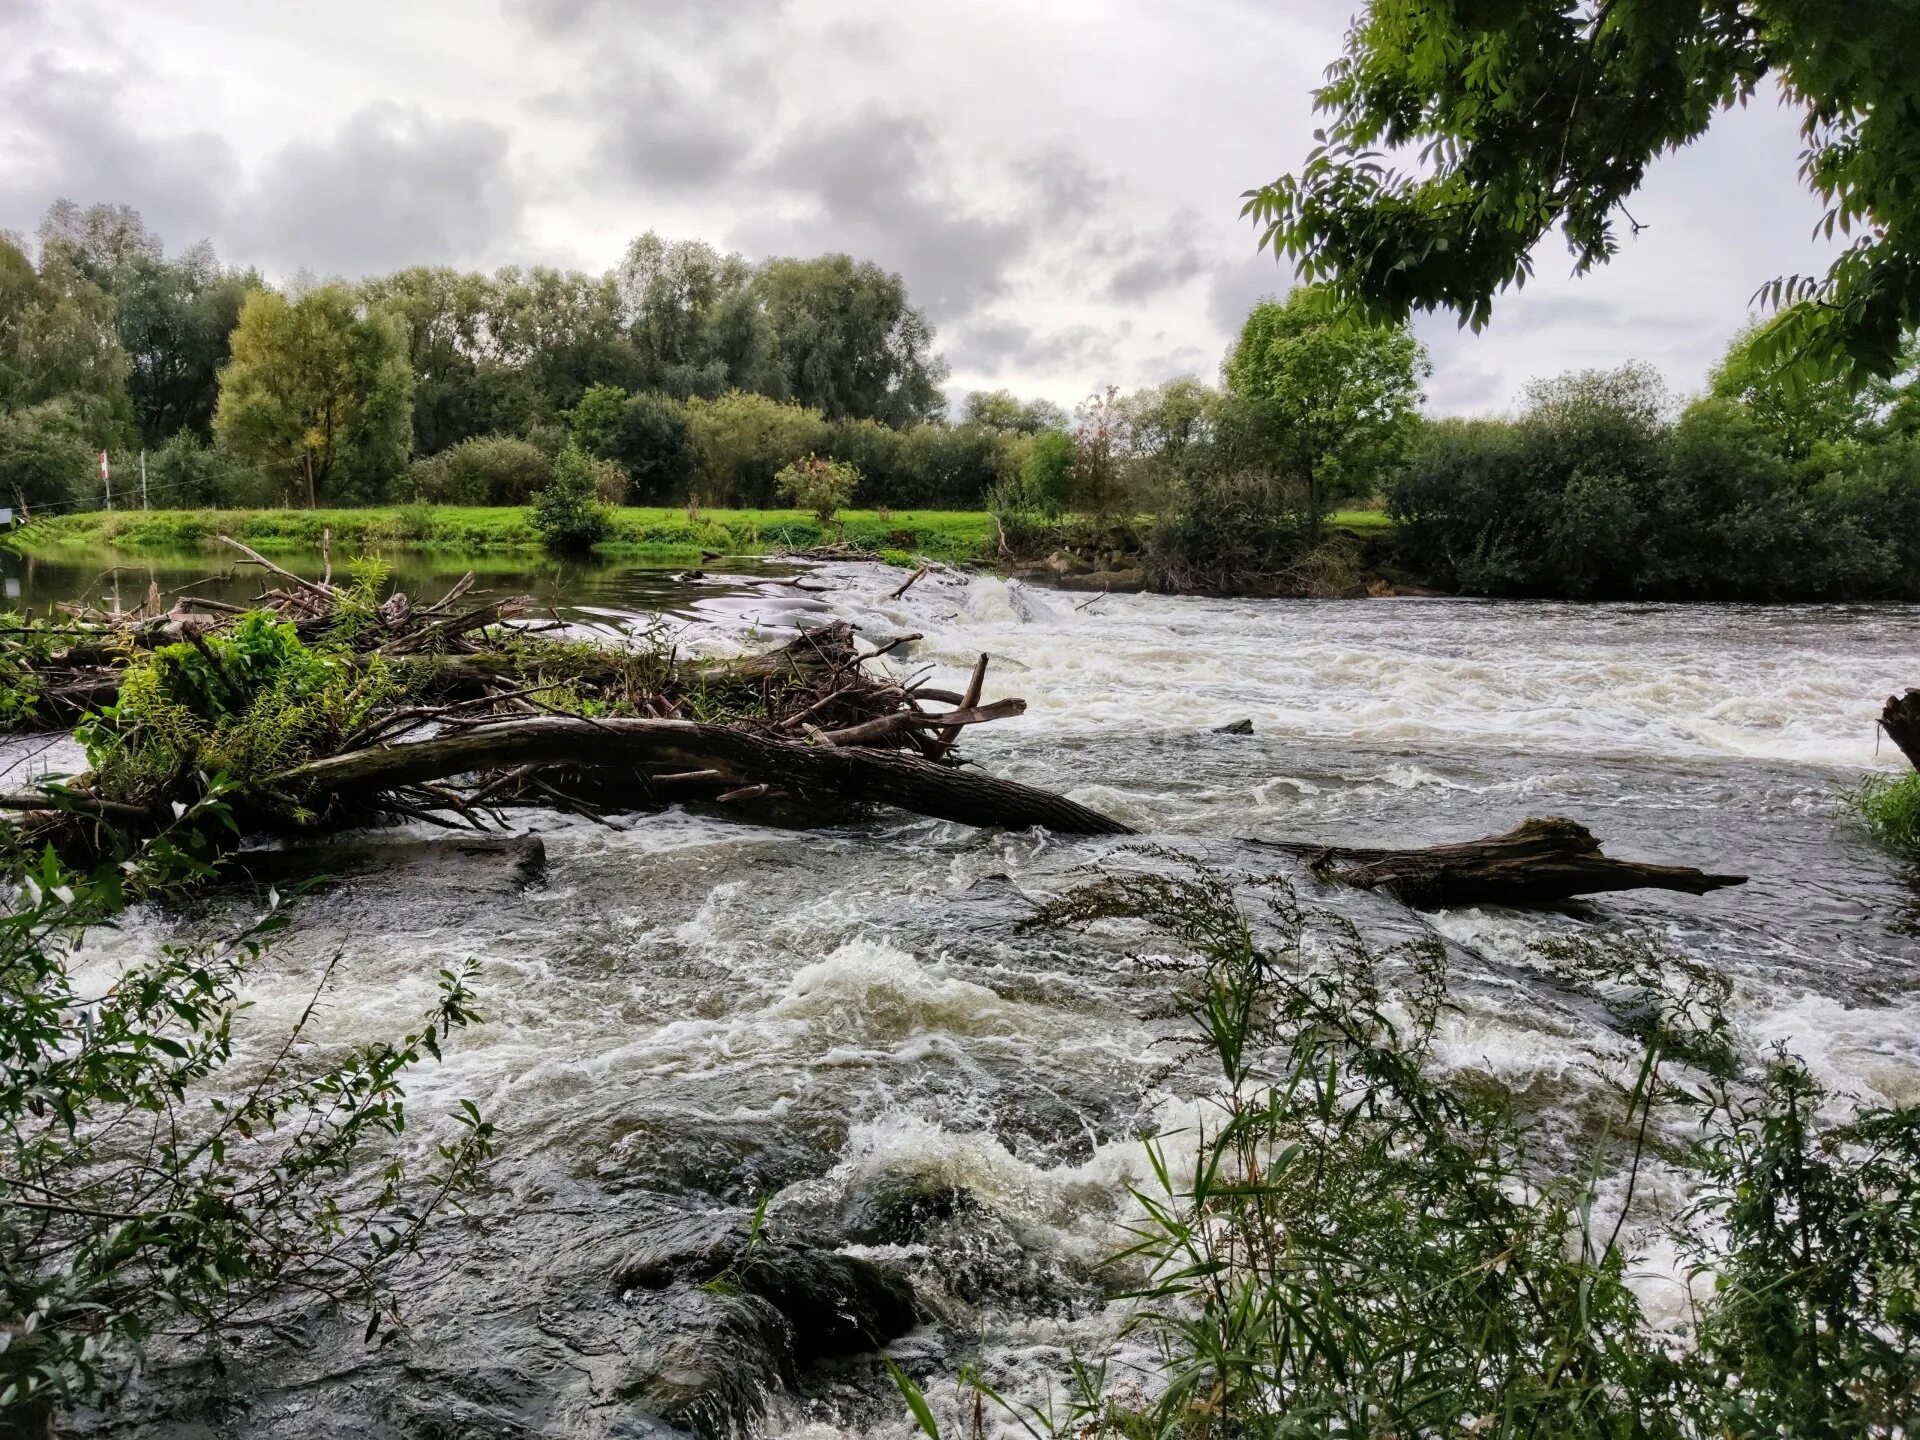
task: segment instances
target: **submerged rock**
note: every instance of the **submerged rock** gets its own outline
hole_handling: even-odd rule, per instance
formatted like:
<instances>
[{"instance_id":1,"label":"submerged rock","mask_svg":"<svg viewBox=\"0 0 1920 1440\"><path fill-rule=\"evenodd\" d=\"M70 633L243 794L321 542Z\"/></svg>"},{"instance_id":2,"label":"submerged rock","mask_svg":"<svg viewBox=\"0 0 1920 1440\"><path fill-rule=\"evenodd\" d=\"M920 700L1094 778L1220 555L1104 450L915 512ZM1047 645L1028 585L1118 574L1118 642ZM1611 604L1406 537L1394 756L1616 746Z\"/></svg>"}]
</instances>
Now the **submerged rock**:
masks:
<instances>
[{"instance_id":1,"label":"submerged rock","mask_svg":"<svg viewBox=\"0 0 1920 1440\"><path fill-rule=\"evenodd\" d=\"M803 1387L813 1363L879 1349L919 1321L912 1286L893 1271L830 1247L753 1234L739 1212L698 1213L610 1198L620 1213L586 1216L571 1211L510 1213L445 1232L443 1259L400 1282L408 1328L379 1350L361 1342L364 1317L291 1305L269 1325L252 1329L214 1365L198 1352L155 1353L142 1384L107 1413L77 1417L77 1435L221 1437L225 1440L379 1440L403 1436L727 1436L750 1432L774 1397Z\"/></svg>"}]
</instances>

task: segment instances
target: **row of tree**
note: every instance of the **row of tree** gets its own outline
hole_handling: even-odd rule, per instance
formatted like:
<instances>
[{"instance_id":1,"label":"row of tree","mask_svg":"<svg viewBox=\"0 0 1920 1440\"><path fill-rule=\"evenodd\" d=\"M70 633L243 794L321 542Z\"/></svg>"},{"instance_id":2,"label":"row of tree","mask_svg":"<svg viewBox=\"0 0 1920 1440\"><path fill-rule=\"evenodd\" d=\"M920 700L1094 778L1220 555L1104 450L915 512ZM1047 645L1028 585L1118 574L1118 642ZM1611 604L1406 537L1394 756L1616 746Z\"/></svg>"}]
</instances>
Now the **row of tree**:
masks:
<instances>
[{"instance_id":1,"label":"row of tree","mask_svg":"<svg viewBox=\"0 0 1920 1440\"><path fill-rule=\"evenodd\" d=\"M842 255L750 263L700 242L637 238L618 267L600 276L538 267L483 274L420 267L350 285L299 278L278 292L255 272L225 268L205 242L171 257L135 211L123 206L78 207L63 200L46 215L35 259L22 244L0 236L0 494L32 507L87 503L101 498L89 479L97 451L163 450L168 482L224 483L238 498L362 504L386 498L411 461L489 434L533 437L565 427L588 390L609 386L674 402L720 402L737 391L818 415L822 421L912 430L943 416L946 366L932 351L933 330L896 275Z\"/></svg>"}]
</instances>

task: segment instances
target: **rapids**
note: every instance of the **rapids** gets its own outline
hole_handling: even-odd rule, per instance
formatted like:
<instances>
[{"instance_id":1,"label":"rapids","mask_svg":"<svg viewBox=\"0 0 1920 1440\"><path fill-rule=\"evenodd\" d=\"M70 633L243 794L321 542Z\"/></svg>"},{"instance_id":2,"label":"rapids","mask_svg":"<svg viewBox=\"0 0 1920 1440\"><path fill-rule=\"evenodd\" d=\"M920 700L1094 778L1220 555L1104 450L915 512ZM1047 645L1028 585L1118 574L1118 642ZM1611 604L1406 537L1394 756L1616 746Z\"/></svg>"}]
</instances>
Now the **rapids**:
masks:
<instances>
[{"instance_id":1,"label":"rapids","mask_svg":"<svg viewBox=\"0 0 1920 1440\"><path fill-rule=\"evenodd\" d=\"M109 1429L158 1435L641 1434L619 1378L640 1361L587 1254L622 1223L642 1228L664 1210L745 1209L769 1195L769 1224L905 1268L937 1317L892 1347L939 1402L962 1362L977 1359L1000 1388L1037 1400L1069 1353L1100 1350L1117 1321L1096 1272L1145 1173L1142 1133L1178 1129L1194 1098L1168 1070L1165 982L1119 935L1066 936L1023 927L1035 901L1069 887L1123 843L984 832L889 813L823 831L785 831L680 811L601 826L556 816L533 822L548 847L546 883L512 894L357 880L300 902L295 931L255 973L249 1025L271 1034L299 1015L329 956L343 952L315 1032L337 1042L394 1032L429 1004L440 967L474 956L485 1020L422 1073L409 1102L425 1118L469 1096L502 1128L495 1189L478 1224L449 1226L410 1296L405 1360L368 1357L352 1331L321 1328L243 1344L216 1424L162 1374ZM899 574L876 566L826 566L820 596L753 582L667 587L655 576L550 595L582 629L611 639L662 614L692 651L745 648L830 617L926 637L888 658L957 690L979 652L992 655L986 697L1025 696L1027 717L970 733L974 761L1117 814L1153 840L1237 872L1288 872L1303 895L1388 938L1435 929L1452 944L1458 1009L1445 1023L1440 1061L1497 1074L1550 1118L1629 1054L1630 1043L1542 971L1529 944L1545 933L1639 933L1731 972L1742 1037L1798 1050L1846 1103L1920 1100L1920 891L1835 805L1841 784L1900 758L1875 746L1874 713L1887 692L1920 681L1920 614L1899 608L1519 604L1457 601L1247 602L1055 593L993 578L934 573L892 601ZM1748 873L1751 883L1707 898L1626 894L1566 916L1470 911L1417 918L1383 899L1326 891L1249 837L1398 845L1489 834L1541 813L1585 822L1615 853ZM761 1434L907 1434L904 1408L872 1361L849 1359L765 1391ZM1656 1314L1683 1300L1672 1257L1649 1227L1640 1286ZM146 913L92 944L103 965L161 941L175 920ZM1244 716L1252 737L1211 732Z\"/></svg>"}]
</instances>

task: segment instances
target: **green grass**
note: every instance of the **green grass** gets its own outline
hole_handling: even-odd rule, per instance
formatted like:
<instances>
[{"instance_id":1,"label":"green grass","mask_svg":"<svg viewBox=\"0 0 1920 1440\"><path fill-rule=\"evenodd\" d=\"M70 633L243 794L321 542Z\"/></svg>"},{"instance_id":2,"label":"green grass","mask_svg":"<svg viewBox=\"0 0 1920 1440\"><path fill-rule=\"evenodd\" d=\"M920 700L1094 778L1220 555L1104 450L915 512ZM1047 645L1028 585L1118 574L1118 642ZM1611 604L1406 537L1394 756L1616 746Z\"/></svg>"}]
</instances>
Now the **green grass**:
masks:
<instances>
[{"instance_id":1,"label":"green grass","mask_svg":"<svg viewBox=\"0 0 1920 1440\"><path fill-rule=\"evenodd\" d=\"M1351 509L1334 512L1329 518L1328 525L1355 531L1384 531L1392 528L1393 520L1384 510L1363 510Z\"/></svg>"},{"instance_id":2,"label":"green grass","mask_svg":"<svg viewBox=\"0 0 1920 1440\"><path fill-rule=\"evenodd\" d=\"M472 553L535 551L541 546L527 507L405 506L362 509L100 512L37 521L21 538L22 547L51 554L66 546L108 545L124 550L191 550L209 547L225 533L263 552L314 549L326 539L345 549L394 549ZM613 536L597 549L610 554L652 553L681 554L708 549L737 556L804 548L841 538L837 527L823 527L810 513L794 510L703 510L692 520L682 508L624 507L616 509ZM845 540L862 549L903 551L956 562L978 558L995 529L987 513L896 509L887 515L855 509L842 515Z\"/></svg>"},{"instance_id":3,"label":"green grass","mask_svg":"<svg viewBox=\"0 0 1920 1440\"><path fill-rule=\"evenodd\" d=\"M1874 837L1889 848L1920 859L1920 772L1910 772L1898 777L1883 775L1870 776L1849 792L1847 798L1858 810Z\"/></svg>"}]
</instances>

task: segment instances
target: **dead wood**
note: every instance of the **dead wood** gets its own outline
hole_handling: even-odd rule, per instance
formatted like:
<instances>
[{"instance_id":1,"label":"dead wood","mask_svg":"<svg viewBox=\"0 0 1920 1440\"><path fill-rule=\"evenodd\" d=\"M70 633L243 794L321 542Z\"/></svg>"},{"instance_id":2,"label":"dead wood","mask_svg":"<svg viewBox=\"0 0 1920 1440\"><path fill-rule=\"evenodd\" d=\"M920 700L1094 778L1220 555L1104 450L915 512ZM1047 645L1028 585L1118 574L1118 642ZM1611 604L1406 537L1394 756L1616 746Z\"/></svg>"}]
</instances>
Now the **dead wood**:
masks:
<instances>
[{"instance_id":1,"label":"dead wood","mask_svg":"<svg viewBox=\"0 0 1920 1440\"><path fill-rule=\"evenodd\" d=\"M541 716L512 721L408 744L367 748L297 766L263 782L266 790L368 805L407 787L531 764L669 775L712 770L739 789L763 784L803 796L842 802L877 803L971 825L1021 829L1036 826L1070 834L1126 834L1128 827L1064 797L972 770L937 764L913 755L858 746L821 747L772 737L729 726L682 721Z\"/></svg>"},{"instance_id":2,"label":"dead wood","mask_svg":"<svg viewBox=\"0 0 1920 1440\"><path fill-rule=\"evenodd\" d=\"M1412 850L1367 849L1274 842L1260 843L1310 858L1315 873L1357 889L1384 889L1414 908L1433 909L1485 905L1548 905L1582 895L1654 887L1696 895L1743 883L1747 877L1706 873L1693 868L1620 860L1604 855L1600 844L1586 828L1566 818L1532 818L1502 836Z\"/></svg>"},{"instance_id":3,"label":"dead wood","mask_svg":"<svg viewBox=\"0 0 1920 1440\"><path fill-rule=\"evenodd\" d=\"M1889 696L1878 721L1880 727L1916 769L1920 769L1920 689L1910 689L1900 696Z\"/></svg>"}]
</instances>

